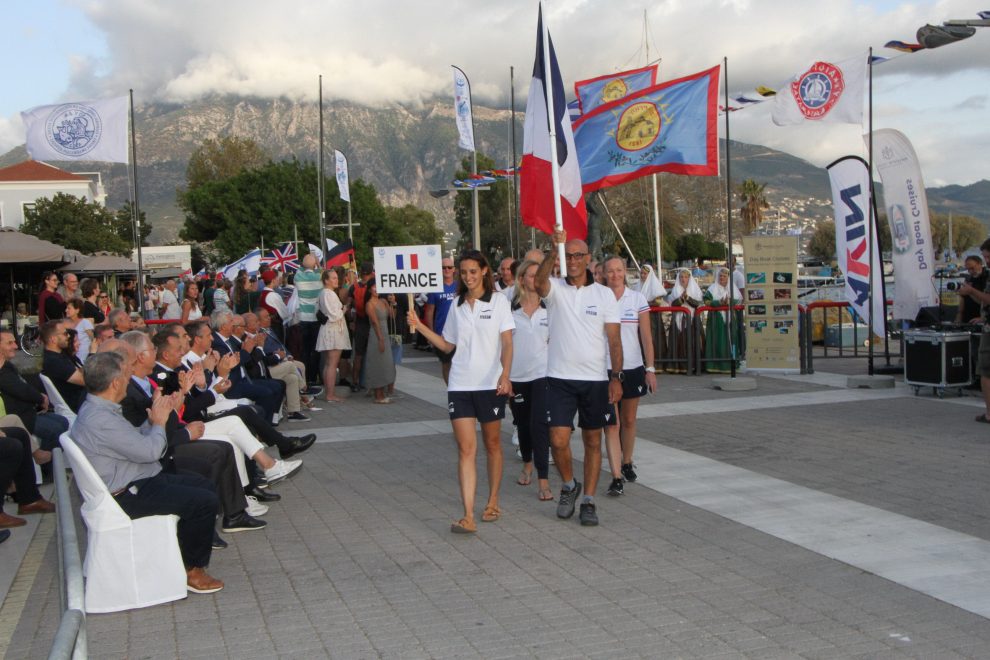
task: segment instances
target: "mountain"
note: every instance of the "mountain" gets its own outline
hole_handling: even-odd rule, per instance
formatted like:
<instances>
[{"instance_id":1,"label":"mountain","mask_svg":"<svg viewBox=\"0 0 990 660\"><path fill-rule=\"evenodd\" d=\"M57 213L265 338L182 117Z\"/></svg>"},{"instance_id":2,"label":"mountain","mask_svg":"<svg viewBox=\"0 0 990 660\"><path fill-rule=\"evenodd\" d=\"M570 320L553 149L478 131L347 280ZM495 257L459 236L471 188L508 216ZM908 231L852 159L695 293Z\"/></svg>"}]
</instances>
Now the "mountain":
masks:
<instances>
[{"instance_id":1,"label":"mountain","mask_svg":"<svg viewBox=\"0 0 990 660\"><path fill-rule=\"evenodd\" d=\"M255 140L276 160L290 158L313 161L318 159L319 112L316 103L279 99L210 97L182 105L158 103L136 108L139 202L154 227L152 242L161 243L176 239L183 217L175 202L175 191L183 185L187 159L204 140L230 134ZM428 191L446 187L467 153L459 150L452 106L446 99L415 106L394 105L377 109L337 100L324 105L325 167L332 177L332 149L339 149L347 155L351 179L361 178L373 184L387 205L411 203L433 212L445 228L453 229L453 197L432 198ZM794 156L765 147L732 141L731 170L733 185L749 177L767 183L767 196L773 206L800 199L798 208L810 217L830 217L829 185L826 171ZM475 134L479 149L503 167L510 162L510 110L475 106ZM928 190L931 208L974 215L990 223L990 181ZM73 171L99 171L104 179L111 207L118 208L128 197L127 167L102 163L55 163ZM0 167L26 159L23 146L0 156ZM522 145L523 107L516 112L516 140Z\"/></svg>"}]
</instances>

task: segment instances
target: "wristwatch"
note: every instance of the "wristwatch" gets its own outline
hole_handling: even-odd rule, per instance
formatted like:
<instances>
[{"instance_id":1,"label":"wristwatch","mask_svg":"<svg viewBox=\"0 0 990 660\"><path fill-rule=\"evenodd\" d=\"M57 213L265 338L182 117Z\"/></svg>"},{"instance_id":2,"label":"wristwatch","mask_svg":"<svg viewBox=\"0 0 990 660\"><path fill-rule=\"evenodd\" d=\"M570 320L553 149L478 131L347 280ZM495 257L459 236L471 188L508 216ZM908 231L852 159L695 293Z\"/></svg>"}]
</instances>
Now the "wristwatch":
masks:
<instances>
[{"instance_id":1,"label":"wristwatch","mask_svg":"<svg viewBox=\"0 0 990 660\"><path fill-rule=\"evenodd\" d=\"M645 371L649 373L655 373L656 371L655 367L651 366L645 368Z\"/></svg>"},{"instance_id":2,"label":"wristwatch","mask_svg":"<svg viewBox=\"0 0 990 660\"><path fill-rule=\"evenodd\" d=\"M610 379L617 379L620 383L624 382L624 371L619 371L610 373Z\"/></svg>"}]
</instances>

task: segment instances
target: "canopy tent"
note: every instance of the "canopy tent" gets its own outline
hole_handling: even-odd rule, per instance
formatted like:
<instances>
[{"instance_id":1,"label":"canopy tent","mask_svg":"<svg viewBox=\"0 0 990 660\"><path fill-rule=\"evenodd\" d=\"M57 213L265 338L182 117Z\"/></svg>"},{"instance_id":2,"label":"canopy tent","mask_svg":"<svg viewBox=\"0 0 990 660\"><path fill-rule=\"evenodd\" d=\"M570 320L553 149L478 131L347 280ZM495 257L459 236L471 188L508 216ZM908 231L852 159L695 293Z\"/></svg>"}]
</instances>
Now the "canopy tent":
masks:
<instances>
[{"instance_id":1,"label":"canopy tent","mask_svg":"<svg viewBox=\"0 0 990 660\"><path fill-rule=\"evenodd\" d=\"M6 280L9 284L9 313L0 306L4 321L9 322L17 337L16 311L18 290L22 291L22 299L27 304L29 313L33 312L30 303L31 291L39 282L40 271L46 267L53 268L65 262L65 249L61 246L15 230L11 228L0 228L0 267L7 272L0 276L0 281Z\"/></svg>"},{"instance_id":2,"label":"canopy tent","mask_svg":"<svg viewBox=\"0 0 990 660\"><path fill-rule=\"evenodd\" d=\"M67 264L57 269L61 272L70 272L80 275L86 275L110 273L137 272L137 264L124 257L107 253L101 253L91 256L84 256L74 263Z\"/></svg>"}]
</instances>

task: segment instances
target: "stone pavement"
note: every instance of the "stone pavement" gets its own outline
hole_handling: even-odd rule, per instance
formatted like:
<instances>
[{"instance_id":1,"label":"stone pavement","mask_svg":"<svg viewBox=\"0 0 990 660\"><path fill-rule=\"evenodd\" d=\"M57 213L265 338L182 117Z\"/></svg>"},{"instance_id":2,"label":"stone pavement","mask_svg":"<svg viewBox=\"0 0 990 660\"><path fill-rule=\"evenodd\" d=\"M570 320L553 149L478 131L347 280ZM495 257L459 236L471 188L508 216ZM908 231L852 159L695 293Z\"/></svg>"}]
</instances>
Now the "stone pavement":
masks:
<instances>
[{"instance_id":1,"label":"stone pavement","mask_svg":"<svg viewBox=\"0 0 990 660\"><path fill-rule=\"evenodd\" d=\"M503 518L469 537L450 535L448 526L459 514L455 456L436 360L410 350L397 380L404 397L392 406L377 406L361 395L313 414L313 421L290 428L313 428L320 436L299 476L277 488L284 500L271 508L266 531L229 535L230 549L215 552L210 571L227 582L224 591L149 609L87 618L91 657L128 658L602 657L767 658L986 657L990 651L990 530L987 525L990 428L973 422L980 399L916 397L904 386L888 391L848 390L827 371L840 361L818 361L813 377L760 378L755 392L712 391L709 377L661 376L661 391L643 402L636 461L642 478L620 498L598 497L601 526L589 529L555 517L553 503L538 503L535 488L515 485L519 465L504 430ZM59 616L56 550L45 520L35 535L0 612L0 645L12 659L46 656ZM22 557L9 552L0 545L0 559L10 567Z\"/></svg>"}]
</instances>

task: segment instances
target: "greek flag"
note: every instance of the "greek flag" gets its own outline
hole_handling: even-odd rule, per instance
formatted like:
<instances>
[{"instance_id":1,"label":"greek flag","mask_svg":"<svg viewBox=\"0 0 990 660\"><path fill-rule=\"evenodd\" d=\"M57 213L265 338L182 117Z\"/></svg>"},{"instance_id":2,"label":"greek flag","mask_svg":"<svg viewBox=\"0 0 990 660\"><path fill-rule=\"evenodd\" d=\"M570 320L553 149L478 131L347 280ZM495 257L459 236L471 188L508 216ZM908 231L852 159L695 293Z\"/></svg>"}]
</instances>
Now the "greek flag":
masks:
<instances>
[{"instance_id":1,"label":"greek flag","mask_svg":"<svg viewBox=\"0 0 990 660\"><path fill-rule=\"evenodd\" d=\"M32 159L40 161L91 161L129 163L128 134L128 96L92 101L83 101L34 107L21 113L26 130L26 150Z\"/></svg>"}]
</instances>

